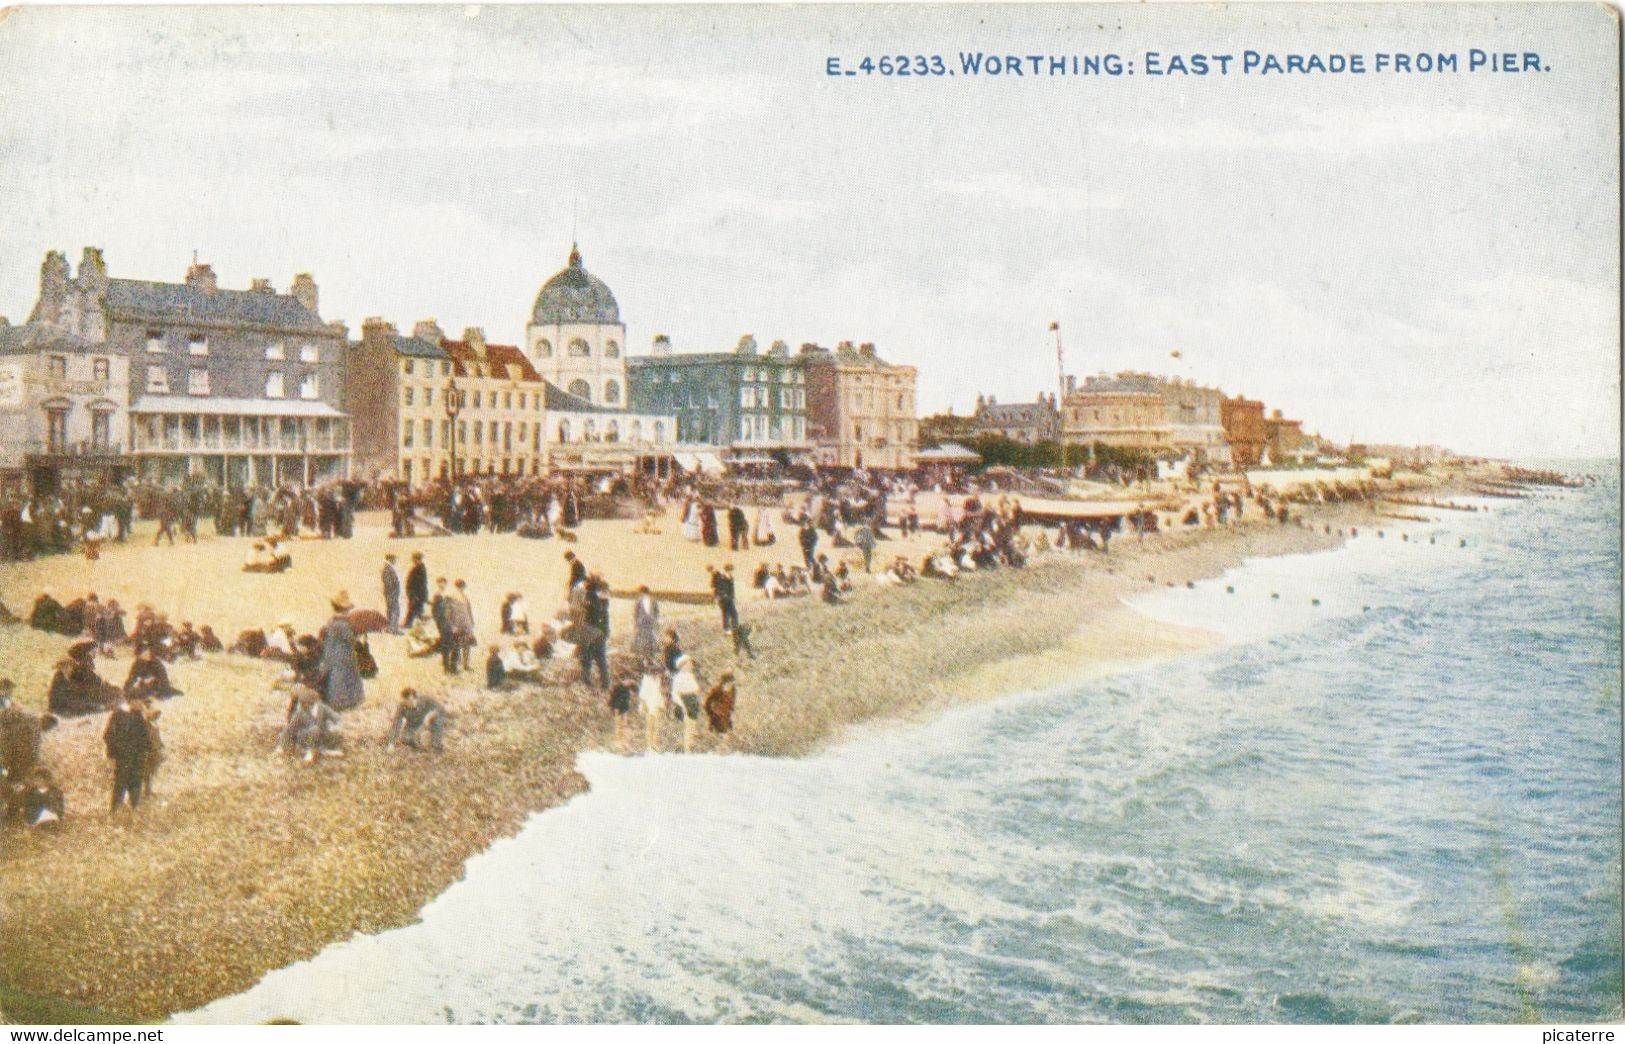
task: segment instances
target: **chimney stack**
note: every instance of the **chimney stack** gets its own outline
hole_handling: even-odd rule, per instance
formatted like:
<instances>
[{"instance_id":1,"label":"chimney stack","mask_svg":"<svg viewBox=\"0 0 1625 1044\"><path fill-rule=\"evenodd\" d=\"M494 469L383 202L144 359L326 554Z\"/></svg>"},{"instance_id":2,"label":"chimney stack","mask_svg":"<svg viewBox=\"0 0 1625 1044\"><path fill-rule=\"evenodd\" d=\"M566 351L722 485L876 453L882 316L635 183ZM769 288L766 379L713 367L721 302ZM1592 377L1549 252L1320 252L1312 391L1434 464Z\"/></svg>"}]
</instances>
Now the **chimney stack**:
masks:
<instances>
[{"instance_id":1,"label":"chimney stack","mask_svg":"<svg viewBox=\"0 0 1625 1044\"><path fill-rule=\"evenodd\" d=\"M319 315L318 303L319 299L317 285L310 273L297 273L294 278L289 291L290 295L294 298L313 315Z\"/></svg>"},{"instance_id":2,"label":"chimney stack","mask_svg":"<svg viewBox=\"0 0 1625 1044\"><path fill-rule=\"evenodd\" d=\"M433 317L415 322L413 330L413 337L438 347L446 337Z\"/></svg>"},{"instance_id":3,"label":"chimney stack","mask_svg":"<svg viewBox=\"0 0 1625 1044\"><path fill-rule=\"evenodd\" d=\"M670 338L664 334L656 334L653 339L651 350L651 355L659 357L665 357L670 355L672 347Z\"/></svg>"},{"instance_id":4,"label":"chimney stack","mask_svg":"<svg viewBox=\"0 0 1625 1044\"><path fill-rule=\"evenodd\" d=\"M487 349L485 336L482 327L466 327L463 333L463 340L478 358L483 359L487 356Z\"/></svg>"},{"instance_id":5,"label":"chimney stack","mask_svg":"<svg viewBox=\"0 0 1625 1044\"><path fill-rule=\"evenodd\" d=\"M185 281L186 285L211 293L217 289L217 278L210 264L194 262L187 270ZM83 275L84 265L81 265L81 275Z\"/></svg>"},{"instance_id":6,"label":"chimney stack","mask_svg":"<svg viewBox=\"0 0 1625 1044\"><path fill-rule=\"evenodd\" d=\"M875 358L875 345L871 342L866 342L859 345L859 354L866 358Z\"/></svg>"},{"instance_id":7,"label":"chimney stack","mask_svg":"<svg viewBox=\"0 0 1625 1044\"><path fill-rule=\"evenodd\" d=\"M758 348L757 343L753 335L748 333L741 336L738 341L736 347L736 353L742 355L756 355Z\"/></svg>"},{"instance_id":8,"label":"chimney stack","mask_svg":"<svg viewBox=\"0 0 1625 1044\"><path fill-rule=\"evenodd\" d=\"M361 329L361 340L363 344L376 344L390 340L396 336L397 332L396 326L381 317L374 316L363 319Z\"/></svg>"},{"instance_id":9,"label":"chimney stack","mask_svg":"<svg viewBox=\"0 0 1625 1044\"><path fill-rule=\"evenodd\" d=\"M269 278L255 278L251 280L250 291L256 293L267 295L273 295L275 291Z\"/></svg>"}]
</instances>

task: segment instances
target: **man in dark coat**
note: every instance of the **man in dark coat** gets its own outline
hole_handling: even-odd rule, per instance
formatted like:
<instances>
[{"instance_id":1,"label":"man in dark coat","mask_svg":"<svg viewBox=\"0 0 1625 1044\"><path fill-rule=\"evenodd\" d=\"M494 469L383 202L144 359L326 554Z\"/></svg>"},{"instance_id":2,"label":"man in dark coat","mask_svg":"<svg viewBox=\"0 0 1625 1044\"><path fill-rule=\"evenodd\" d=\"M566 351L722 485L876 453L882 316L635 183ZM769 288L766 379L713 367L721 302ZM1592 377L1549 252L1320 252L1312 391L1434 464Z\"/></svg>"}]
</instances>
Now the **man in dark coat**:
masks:
<instances>
[{"instance_id":1,"label":"man in dark coat","mask_svg":"<svg viewBox=\"0 0 1625 1044\"><path fill-rule=\"evenodd\" d=\"M566 586L566 597L581 582L587 578L587 570L584 564L575 555L573 551L566 551L563 557L569 564L569 573Z\"/></svg>"},{"instance_id":2,"label":"man in dark coat","mask_svg":"<svg viewBox=\"0 0 1625 1044\"><path fill-rule=\"evenodd\" d=\"M402 581L396 565L396 555L387 553L381 575L382 591L386 607L385 611L388 633L399 634L400 602L402 590Z\"/></svg>"},{"instance_id":3,"label":"man in dark coat","mask_svg":"<svg viewBox=\"0 0 1625 1044\"><path fill-rule=\"evenodd\" d=\"M815 551L818 539L817 531L809 518L804 517L798 531L798 538L806 566L810 571L815 563Z\"/></svg>"},{"instance_id":4,"label":"man in dark coat","mask_svg":"<svg viewBox=\"0 0 1625 1044\"><path fill-rule=\"evenodd\" d=\"M138 807L144 787L145 770L151 747L151 735L144 713L143 702L138 698L132 698L116 707L110 716L103 736L107 756L114 764L110 811L115 811L126 798L132 810Z\"/></svg>"},{"instance_id":5,"label":"man in dark coat","mask_svg":"<svg viewBox=\"0 0 1625 1044\"><path fill-rule=\"evenodd\" d=\"M436 591L429 608L439 636L439 646L444 674L453 674L457 672L460 654L454 634L454 628L451 614L450 597L446 590L447 580L443 577L436 579Z\"/></svg>"},{"instance_id":6,"label":"man in dark coat","mask_svg":"<svg viewBox=\"0 0 1625 1044\"><path fill-rule=\"evenodd\" d=\"M335 711L347 711L360 705L364 698L364 690L356 653L356 637L345 615L354 607L346 592L341 591L331 602L335 614L323 628L320 635L322 655L319 671L323 687L323 701Z\"/></svg>"},{"instance_id":7,"label":"man in dark coat","mask_svg":"<svg viewBox=\"0 0 1625 1044\"><path fill-rule=\"evenodd\" d=\"M722 626L724 633L731 633L738 624L738 616L736 602L736 590L732 572L732 564L719 571L709 566L712 593L721 613Z\"/></svg>"},{"instance_id":8,"label":"man in dark coat","mask_svg":"<svg viewBox=\"0 0 1625 1044\"><path fill-rule=\"evenodd\" d=\"M728 515L728 520L730 539L730 550L735 551L749 549L749 529L745 511L736 503L729 508Z\"/></svg>"},{"instance_id":9,"label":"man in dark coat","mask_svg":"<svg viewBox=\"0 0 1625 1044\"><path fill-rule=\"evenodd\" d=\"M587 628L587 651L582 660L583 668L583 680L590 684L591 669L594 664L599 668L601 688L607 689L609 685L609 675L607 661L607 648L610 631L610 591L608 583L598 573L591 573L586 580L585 621Z\"/></svg>"},{"instance_id":10,"label":"man in dark coat","mask_svg":"<svg viewBox=\"0 0 1625 1044\"><path fill-rule=\"evenodd\" d=\"M414 552L412 556L412 564L406 579L406 593L408 602L407 613L404 622L404 627L410 627L415 620L426 611L429 601L429 585L427 569L421 552Z\"/></svg>"}]
</instances>

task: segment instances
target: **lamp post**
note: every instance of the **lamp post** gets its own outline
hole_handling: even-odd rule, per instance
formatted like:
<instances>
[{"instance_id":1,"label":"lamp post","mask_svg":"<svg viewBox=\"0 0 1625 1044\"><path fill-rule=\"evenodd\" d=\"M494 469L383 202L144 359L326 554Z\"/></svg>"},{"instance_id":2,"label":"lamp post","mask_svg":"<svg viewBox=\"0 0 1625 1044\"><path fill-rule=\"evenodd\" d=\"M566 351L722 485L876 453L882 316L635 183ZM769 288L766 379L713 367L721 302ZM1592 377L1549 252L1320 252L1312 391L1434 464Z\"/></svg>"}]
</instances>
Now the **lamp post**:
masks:
<instances>
[{"instance_id":1,"label":"lamp post","mask_svg":"<svg viewBox=\"0 0 1625 1044\"><path fill-rule=\"evenodd\" d=\"M455 382L455 376L448 379L443 393L444 409L449 422L448 428L449 432L450 474L451 483L455 485L458 475L457 438L458 418L462 410L462 399L460 391Z\"/></svg>"}]
</instances>

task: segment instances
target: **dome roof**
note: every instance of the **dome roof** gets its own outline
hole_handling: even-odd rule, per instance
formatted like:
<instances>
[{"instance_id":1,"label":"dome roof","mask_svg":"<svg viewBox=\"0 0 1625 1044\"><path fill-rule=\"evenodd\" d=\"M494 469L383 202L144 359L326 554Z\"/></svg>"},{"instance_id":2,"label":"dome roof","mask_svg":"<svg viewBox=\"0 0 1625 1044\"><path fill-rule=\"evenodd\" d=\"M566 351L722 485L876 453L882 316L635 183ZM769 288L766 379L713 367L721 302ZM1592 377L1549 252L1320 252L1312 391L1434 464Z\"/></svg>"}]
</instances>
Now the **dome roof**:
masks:
<instances>
[{"instance_id":1,"label":"dome roof","mask_svg":"<svg viewBox=\"0 0 1625 1044\"><path fill-rule=\"evenodd\" d=\"M553 325L579 323L619 325L620 320L617 302L607 285L584 269L579 251L573 245L567 266L548 280L538 293L533 310L532 322L539 325Z\"/></svg>"}]
</instances>

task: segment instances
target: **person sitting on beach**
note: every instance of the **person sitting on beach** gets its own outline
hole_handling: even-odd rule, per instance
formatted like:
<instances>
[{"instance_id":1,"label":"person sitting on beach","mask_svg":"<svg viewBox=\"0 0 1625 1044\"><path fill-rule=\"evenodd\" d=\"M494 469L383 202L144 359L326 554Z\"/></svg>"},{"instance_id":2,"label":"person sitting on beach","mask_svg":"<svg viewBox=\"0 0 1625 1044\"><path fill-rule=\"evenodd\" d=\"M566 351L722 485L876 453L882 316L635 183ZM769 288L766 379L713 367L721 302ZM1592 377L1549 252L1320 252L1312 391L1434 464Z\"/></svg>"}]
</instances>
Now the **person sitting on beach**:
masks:
<instances>
[{"instance_id":1,"label":"person sitting on beach","mask_svg":"<svg viewBox=\"0 0 1625 1044\"><path fill-rule=\"evenodd\" d=\"M54 714L37 714L17 706L10 697L15 685L8 679L0 679L0 777L14 785L21 785L39 764L43 750L43 736L59 723Z\"/></svg>"},{"instance_id":2,"label":"person sitting on beach","mask_svg":"<svg viewBox=\"0 0 1625 1044\"><path fill-rule=\"evenodd\" d=\"M499 690L504 688L507 674L500 647L494 643L489 650L485 666L486 688L490 690Z\"/></svg>"},{"instance_id":3,"label":"person sitting on beach","mask_svg":"<svg viewBox=\"0 0 1625 1044\"><path fill-rule=\"evenodd\" d=\"M939 552L927 556L922 564L921 572L923 576L941 579L954 579L960 570L951 555L946 552Z\"/></svg>"},{"instance_id":4,"label":"person sitting on beach","mask_svg":"<svg viewBox=\"0 0 1625 1044\"><path fill-rule=\"evenodd\" d=\"M386 751L392 750L397 741L413 749L418 749L418 737L421 730L428 729L430 749L436 752L442 751L444 734L451 718L440 703L419 693L411 687L401 689L400 698L385 745Z\"/></svg>"},{"instance_id":5,"label":"person sitting on beach","mask_svg":"<svg viewBox=\"0 0 1625 1044\"><path fill-rule=\"evenodd\" d=\"M259 658L266 654L267 644L265 631L255 628L241 630L231 647L227 650L230 654L247 656Z\"/></svg>"},{"instance_id":6,"label":"person sitting on beach","mask_svg":"<svg viewBox=\"0 0 1625 1044\"><path fill-rule=\"evenodd\" d=\"M530 651L539 665L543 665L557 654L557 635L552 626L544 623L539 628L535 640L530 647Z\"/></svg>"},{"instance_id":7,"label":"person sitting on beach","mask_svg":"<svg viewBox=\"0 0 1625 1044\"><path fill-rule=\"evenodd\" d=\"M769 565L765 560L761 562L753 573L752 580L752 586L759 591L765 588L767 580L773 574Z\"/></svg>"},{"instance_id":8,"label":"person sitting on beach","mask_svg":"<svg viewBox=\"0 0 1625 1044\"><path fill-rule=\"evenodd\" d=\"M534 654L525 641L516 639L510 647L500 649L500 655L505 677L512 680L539 681L544 665Z\"/></svg>"},{"instance_id":9,"label":"person sitting on beach","mask_svg":"<svg viewBox=\"0 0 1625 1044\"><path fill-rule=\"evenodd\" d=\"M836 588L840 593L846 593L852 591L852 580L849 565L844 559L836 568L833 574Z\"/></svg>"},{"instance_id":10,"label":"person sitting on beach","mask_svg":"<svg viewBox=\"0 0 1625 1044\"><path fill-rule=\"evenodd\" d=\"M198 629L196 648L198 654L207 653L218 653L223 651L223 644L213 631L211 625L203 624Z\"/></svg>"},{"instance_id":11,"label":"person sitting on beach","mask_svg":"<svg viewBox=\"0 0 1625 1044\"><path fill-rule=\"evenodd\" d=\"M51 713L63 717L100 713L107 710L117 702L119 695L117 688L101 679L87 658L79 658L69 655L56 662L49 690L48 706Z\"/></svg>"},{"instance_id":12,"label":"person sitting on beach","mask_svg":"<svg viewBox=\"0 0 1625 1044\"><path fill-rule=\"evenodd\" d=\"M439 648L439 637L429 617L425 616L418 616L406 631L406 653L409 658L420 658L435 654Z\"/></svg>"},{"instance_id":13,"label":"person sitting on beach","mask_svg":"<svg viewBox=\"0 0 1625 1044\"><path fill-rule=\"evenodd\" d=\"M266 551L269 558L269 563L266 571L272 573L283 573L292 567L292 555L282 550L279 545L279 538L273 535L266 538Z\"/></svg>"},{"instance_id":14,"label":"person sitting on beach","mask_svg":"<svg viewBox=\"0 0 1625 1044\"><path fill-rule=\"evenodd\" d=\"M826 572L821 585L821 598L824 603L830 605L838 605L842 601L838 582L833 572Z\"/></svg>"},{"instance_id":15,"label":"person sitting on beach","mask_svg":"<svg viewBox=\"0 0 1625 1044\"><path fill-rule=\"evenodd\" d=\"M889 587L900 586L903 581L897 570L897 562L892 562L877 576L876 581L879 585Z\"/></svg>"},{"instance_id":16,"label":"person sitting on beach","mask_svg":"<svg viewBox=\"0 0 1625 1044\"><path fill-rule=\"evenodd\" d=\"M35 629L52 633L69 634L77 634L79 629L74 627L71 631L65 631L65 610L62 604L54 598L48 590L40 594L33 605L30 615L30 626Z\"/></svg>"},{"instance_id":17,"label":"person sitting on beach","mask_svg":"<svg viewBox=\"0 0 1625 1044\"><path fill-rule=\"evenodd\" d=\"M906 584L916 582L920 576L904 555L898 555L893 566L893 570L901 581Z\"/></svg>"},{"instance_id":18,"label":"person sitting on beach","mask_svg":"<svg viewBox=\"0 0 1625 1044\"><path fill-rule=\"evenodd\" d=\"M63 793L45 767L41 765L36 767L14 787L10 788L5 808L5 815L29 827L52 828L58 826L65 817L65 802Z\"/></svg>"},{"instance_id":19,"label":"person sitting on beach","mask_svg":"<svg viewBox=\"0 0 1625 1044\"><path fill-rule=\"evenodd\" d=\"M789 593L784 576L783 566L779 565L775 571L769 572L761 586L764 597L771 600L787 597Z\"/></svg>"},{"instance_id":20,"label":"person sitting on beach","mask_svg":"<svg viewBox=\"0 0 1625 1044\"><path fill-rule=\"evenodd\" d=\"M151 646L145 646L132 663L123 689L125 696L159 700L181 695L170 683L166 667Z\"/></svg>"},{"instance_id":21,"label":"person sitting on beach","mask_svg":"<svg viewBox=\"0 0 1625 1044\"><path fill-rule=\"evenodd\" d=\"M292 696L285 724L278 734L272 749L273 754L286 752L298 757L307 764L312 763L321 755L342 755L337 732L339 722L337 714L321 700L316 690L299 682L292 685Z\"/></svg>"},{"instance_id":22,"label":"person sitting on beach","mask_svg":"<svg viewBox=\"0 0 1625 1044\"><path fill-rule=\"evenodd\" d=\"M296 657L295 642L297 637L291 621L284 620L264 632L265 646L261 654L263 657L291 662Z\"/></svg>"},{"instance_id":23,"label":"person sitting on beach","mask_svg":"<svg viewBox=\"0 0 1625 1044\"><path fill-rule=\"evenodd\" d=\"M789 596L803 596L811 594L811 585L808 571L800 566L791 566L788 575L788 580L786 584L786 591Z\"/></svg>"},{"instance_id":24,"label":"person sitting on beach","mask_svg":"<svg viewBox=\"0 0 1625 1044\"><path fill-rule=\"evenodd\" d=\"M517 592L510 592L502 604L500 615L501 633L517 635L529 634L528 610L522 595Z\"/></svg>"},{"instance_id":25,"label":"person sitting on beach","mask_svg":"<svg viewBox=\"0 0 1625 1044\"><path fill-rule=\"evenodd\" d=\"M245 555L241 568L242 572L259 573L265 573L270 571L272 559L264 543L256 541Z\"/></svg>"},{"instance_id":26,"label":"person sitting on beach","mask_svg":"<svg viewBox=\"0 0 1625 1044\"><path fill-rule=\"evenodd\" d=\"M181 627L174 635L174 646L177 656L183 656L190 659L198 659L200 636L190 621L183 621Z\"/></svg>"}]
</instances>

